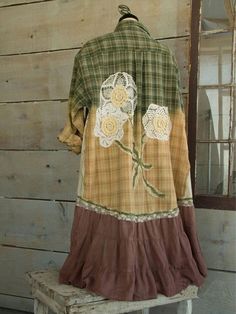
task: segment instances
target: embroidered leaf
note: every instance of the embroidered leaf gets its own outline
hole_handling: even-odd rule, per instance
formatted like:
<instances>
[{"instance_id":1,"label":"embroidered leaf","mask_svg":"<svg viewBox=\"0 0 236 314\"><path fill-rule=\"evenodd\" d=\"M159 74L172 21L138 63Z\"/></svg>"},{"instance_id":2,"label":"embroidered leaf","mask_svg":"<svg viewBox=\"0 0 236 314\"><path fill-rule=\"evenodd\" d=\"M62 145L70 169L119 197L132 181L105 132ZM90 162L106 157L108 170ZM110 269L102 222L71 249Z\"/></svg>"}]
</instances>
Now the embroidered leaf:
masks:
<instances>
[{"instance_id":1,"label":"embroidered leaf","mask_svg":"<svg viewBox=\"0 0 236 314\"><path fill-rule=\"evenodd\" d=\"M142 176L143 180L147 188L147 190L151 195L156 197L156 196L160 197L164 197L165 195L164 193L158 190L152 185L148 182L144 176L143 174Z\"/></svg>"},{"instance_id":2,"label":"embroidered leaf","mask_svg":"<svg viewBox=\"0 0 236 314\"><path fill-rule=\"evenodd\" d=\"M141 143L144 144L146 142L147 138L145 133L144 132L141 139Z\"/></svg>"},{"instance_id":3,"label":"embroidered leaf","mask_svg":"<svg viewBox=\"0 0 236 314\"><path fill-rule=\"evenodd\" d=\"M138 180L139 173L140 171L138 170L148 170L152 168L152 166L153 165L144 163L140 157L138 150L135 148L135 144L133 141L133 150L132 150L124 145L124 144L117 140L115 140L115 143L123 150L131 155L132 155L133 164L132 167L133 173L134 171L133 178L133 182L132 182L134 189L136 185L136 183ZM145 178L143 178L145 183L149 190L149 191L152 195L154 194L160 196L162 196L163 193L162 193L157 190L150 184L149 184Z\"/></svg>"},{"instance_id":4,"label":"embroidered leaf","mask_svg":"<svg viewBox=\"0 0 236 314\"><path fill-rule=\"evenodd\" d=\"M150 164L146 164L142 162L142 167L146 169L151 169L152 167L152 165Z\"/></svg>"},{"instance_id":5,"label":"embroidered leaf","mask_svg":"<svg viewBox=\"0 0 236 314\"><path fill-rule=\"evenodd\" d=\"M136 184L138 180L139 169L139 165L138 164L135 168L133 178L133 188L137 187L136 186ZM136 179L137 177L137 181Z\"/></svg>"}]
</instances>

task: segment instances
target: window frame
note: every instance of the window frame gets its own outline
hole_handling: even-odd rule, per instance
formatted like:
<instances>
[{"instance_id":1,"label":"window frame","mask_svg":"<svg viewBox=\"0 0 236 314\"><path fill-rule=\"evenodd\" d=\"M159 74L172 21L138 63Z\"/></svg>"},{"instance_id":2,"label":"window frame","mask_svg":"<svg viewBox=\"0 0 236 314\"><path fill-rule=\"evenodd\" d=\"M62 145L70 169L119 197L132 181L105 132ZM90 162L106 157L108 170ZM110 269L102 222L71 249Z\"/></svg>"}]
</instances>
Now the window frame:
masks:
<instances>
[{"instance_id":1,"label":"window frame","mask_svg":"<svg viewBox=\"0 0 236 314\"><path fill-rule=\"evenodd\" d=\"M191 179L194 205L197 207L210 209L229 210L236 210L236 197L232 196L219 195L201 194L195 194L196 174L196 159L197 137L197 118L198 82L199 51L200 32L201 18L201 9L203 0L192 0L191 25L191 38L190 57L189 90L189 97L188 116L187 123L188 137L189 157L191 168ZM233 36L236 36L235 34L236 32L234 27ZM191 115L189 111L189 110L191 110Z\"/></svg>"}]
</instances>

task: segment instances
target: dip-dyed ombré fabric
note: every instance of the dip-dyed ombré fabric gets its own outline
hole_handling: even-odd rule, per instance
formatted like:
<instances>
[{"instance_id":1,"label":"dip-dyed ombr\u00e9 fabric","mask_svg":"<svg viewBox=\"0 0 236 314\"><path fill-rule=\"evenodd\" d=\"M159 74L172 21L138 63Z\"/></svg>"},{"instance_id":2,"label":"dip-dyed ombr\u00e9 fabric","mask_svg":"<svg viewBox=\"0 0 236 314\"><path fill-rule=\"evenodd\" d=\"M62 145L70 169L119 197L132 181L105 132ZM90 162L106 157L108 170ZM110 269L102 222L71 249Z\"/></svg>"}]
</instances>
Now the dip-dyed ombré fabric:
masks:
<instances>
[{"instance_id":1,"label":"dip-dyed ombr\u00e9 fabric","mask_svg":"<svg viewBox=\"0 0 236 314\"><path fill-rule=\"evenodd\" d=\"M185 113L180 87L180 77L176 59L168 47L152 38L146 27L139 21L125 19L118 23L114 31L89 41L82 47L75 57L68 104L68 115L66 125L58 135L58 139L67 145L70 150L80 155L80 166L78 182L78 190L71 236L71 245L69 254L60 271L59 282L84 288L110 299L121 300L142 300L154 298L160 293L170 296L179 292L190 284L201 285L206 275L206 267L200 248L196 231L185 123Z\"/></svg>"}]
</instances>

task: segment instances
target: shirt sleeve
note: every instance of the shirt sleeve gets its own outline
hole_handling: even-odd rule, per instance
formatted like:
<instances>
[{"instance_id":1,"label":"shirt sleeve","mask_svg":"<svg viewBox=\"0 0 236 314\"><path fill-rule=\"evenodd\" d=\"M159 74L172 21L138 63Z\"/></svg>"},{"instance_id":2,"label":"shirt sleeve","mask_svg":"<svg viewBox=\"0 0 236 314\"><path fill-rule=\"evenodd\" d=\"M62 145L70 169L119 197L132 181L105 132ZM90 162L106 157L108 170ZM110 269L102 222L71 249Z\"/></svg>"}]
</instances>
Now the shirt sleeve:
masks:
<instances>
[{"instance_id":1,"label":"shirt sleeve","mask_svg":"<svg viewBox=\"0 0 236 314\"><path fill-rule=\"evenodd\" d=\"M182 95L180 87L180 73L175 56L172 54L172 65L171 88L173 105L173 109L171 112L171 117L172 127L170 137L170 142L171 160L173 176L177 200L178 205L185 206L193 206L192 192L191 179L190 168L189 153L187 137L186 126L186 118L184 104Z\"/></svg>"},{"instance_id":2,"label":"shirt sleeve","mask_svg":"<svg viewBox=\"0 0 236 314\"><path fill-rule=\"evenodd\" d=\"M86 110L88 103L88 97L83 79L82 71L79 64L80 56L80 52L75 55L73 67L72 76L70 87L69 96L67 107L67 114L66 121L64 127L57 136L57 139L61 142L67 145L69 150L70 150L77 154L81 153L81 150L83 138L84 128L86 120L87 110Z\"/></svg>"}]
</instances>

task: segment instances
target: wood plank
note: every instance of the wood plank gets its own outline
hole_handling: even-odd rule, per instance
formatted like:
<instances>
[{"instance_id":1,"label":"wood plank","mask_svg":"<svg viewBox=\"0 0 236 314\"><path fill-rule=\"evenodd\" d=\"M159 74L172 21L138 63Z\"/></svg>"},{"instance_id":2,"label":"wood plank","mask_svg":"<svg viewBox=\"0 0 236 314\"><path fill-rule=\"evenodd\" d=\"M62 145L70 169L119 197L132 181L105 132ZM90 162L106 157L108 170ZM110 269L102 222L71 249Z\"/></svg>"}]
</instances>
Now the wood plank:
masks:
<instances>
[{"instance_id":1,"label":"wood plank","mask_svg":"<svg viewBox=\"0 0 236 314\"><path fill-rule=\"evenodd\" d=\"M2 70L2 74L0 80L0 102L6 102L42 100L67 99L69 94L69 88L72 75L72 69L74 58L78 50L70 50L40 53L8 56L0 56L0 67ZM170 47L172 51L176 56L180 68L182 84L181 82L182 92L188 93L188 85L189 75L187 66L188 62L189 41L181 38L179 39L170 39L163 42Z\"/></svg>"},{"instance_id":2,"label":"wood plank","mask_svg":"<svg viewBox=\"0 0 236 314\"><path fill-rule=\"evenodd\" d=\"M4 294L0 294L0 306L1 304L0 313L2 314L2 308L7 308L15 310L26 311L24 312L29 312L33 313L33 301L32 297L30 298L19 297L14 295ZM18 314L18 312L16 313L10 313L13 314Z\"/></svg>"},{"instance_id":3,"label":"wood plank","mask_svg":"<svg viewBox=\"0 0 236 314\"><path fill-rule=\"evenodd\" d=\"M102 296L90 292L83 289L79 289L72 286L64 285L58 285L58 271L52 270L43 270L41 271L27 272L27 279L32 286L35 295L38 300L52 308L54 312L63 313L65 307L67 308L69 313L81 313L85 314L112 313L114 314L130 312L132 310L139 310L165 304L196 298L197 296L198 289L195 285L190 285L179 293L171 297L167 297L163 295L159 294L157 298L139 301L124 301L108 300Z\"/></svg>"},{"instance_id":4,"label":"wood plank","mask_svg":"<svg viewBox=\"0 0 236 314\"><path fill-rule=\"evenodd\" d=\"M27 4L37 2L41 2L45 0L1 0L0 5L0 7L11 6L16 5Z\"/></svg>"},{"instance_id":5,"label":"wood plank","mask_svg":"<svg viewBox=\"0 0 236 314\"><path fill-rule=\"evenodd\" d=\"M192 314L231 314L236 313L236 277L236 273L223 272L219 271L212 271L208 270L208 277L205 282L203 286L199 290L199 298L193 300L193 310ZM172 305L165 305L160 307L150 308L150 314L171 314L176 313L177 307L177 303Z\"/></svg>"},{"instance_id":6,"label":"wood plank","mask_svg":"<svg viewBox=\"0 0 236 314\"><path fill-rule=\"evenodd\" d=\"M91 0L84 0L76 1L70 0L64 1L57 1L48 1L30 4L1 8L0 13L0 33L1 41L0 54L12 54L26 52L44 51L76 47L77 48L81 47L86 41L103 34L113 31L117 24L120 16L118 10L119 0L115 0L111 2L104 0L95 1ZM163 38L189 35L190 31L190 0L171 0L161 1L155 0L141 1L125 0L121 3L128 5L133 13L137 15L142 23L147 27L154 38Z\"/></svg>"},{"instance_id":7,"label":"wood plank","mask_svg":"<svg viewBox=\"0 0 236 314\"><path fill-rule=\"evenodd\" d=\"M60 149L65 150L66 148L65 144L59 142L56 137L65 124L67 112L67 101L43 101L41 102L28 102L5 104L7 103L0 104L0 113L1 117L0 132L0 145L1 149L27 150L37 150ZM188 95L183 93L183 97L186 109L186 120L187 122L187 117Z\"/></svg>"},{"instance_id":8,"label":"wood plank","mask_svg":"<svg viewBox=\"0 0 236 314\"><path fill-rule=\"evenodd\" d=\"M199 238L202 250L208 266L208 268L216 269L221 270L236 271L236 231L236 212L231 211L207 209L196 208L196 218L198 229Z\"/></svg>"},{"instance_id":9,"label":"wood plank","mask_svg":"<svg viewBox=\"0 0 236 314\"><path fill-rule=\"evenodd\" d=\"M217 271L209 271L208 276L204 285L199 291L199 299L193 299L193 314L231 314L236 313L236 273L225 272Z\"/></svg>"},{"instance_id":10,"label":"wood plank","mask_svg":"<svg viewBox=\"0 0 236 314\"><path fill-rule=\"evenodd\" d=\"M33 150L44 149L42 150L51 149L66 149L65 145L58 140L57 136L65 124L67 113L67 101L44 101L42 102L32 102L14 103L8 104L4 103L0 104L0 113L1 117L0 132L0 145L1 149L26 149Z\"/></svg>"},{"instance_id":11,"label":"wood plank","mask_svg":"<svg viewBox=\"0 0 236 314\"><path fill-rule=\"evenodd\" d=\"M42 269L59 269L63 263L67 255L66 253L61 253L49 251L39 250L34 250L23 248L0 246L0 283L1 281L0 289L0 293L3 294L14 295L24 297L32 297L29 283L28 282L25 277L25 273L28 271L34 271Z\"/></svg>"},{"instance_id":12,"label":"wood plank","mask_svg":"<svg viewBox=\"0 0 236 314\"><path fill-rule=\"evenodd\" d=\"M34 300L31 298L26 298L1 294L0 295L0 305L3 307L0 307L0 313L3 314L28 314L28 312L29 312L33 313L34 309ZM129 314L137 314L137 311L133 311L128 313ZM160 311L161 307L162 308L166 306L158 306L158 310ZM49 314L54 314L56 313L52 312L49 308ZM175 306L175 304L170 304L171 307ZM159 313L163 314L162 312L157 312ZM11 310L12 308L14 312ZM174 312L170 312L171 314ZM25 312L20 312L23 311Z\"/></svg>"},{"instance_id":13,"label":"wood plank","mask_svg":"<svg viewBox=\"0 0 236 314\"><path fill-rule=\"evenodd\" d=\"M75 203L73 202L60 202L36 200L14 199L0 199L0 244L37 249L51 250L58 251L69 252L70 240L70 234L73 220Z\"/></svg>"},{"instance_id":14,"label":"wood plank","mask_svg":"<svg viewBox=\"0 0 236 314\"><path fill-rule=\"evenodd\" d=\"M35 198L53 200L76 200L77 185L80 160L80 155L76 155L74 152L68 151L10 151L0 151L0 163L1 167L0 178L0 196L12 197Z\"/></svg>"},{"instance_id":15,"label":"wood plank","mask_svg":"<svg viewBox=\"0 0 236 314\"><path fill-rule=\"evenodd\" d=\"M177 40L175 39L170 39L160 40L160 43L166 44L169 47L176 58L180 73L180 83L182 91L183 92L188 92L189 78L189 70L190 56L189 58L190 50L190 42L189 38L181 38Z\"/></svg>"},{"instance_id":16,"label":"wood plank","mask_svg":"<svg viewBox=\"0 0 236 314\"><path fill-rule=\"evenodd\" d=\"M2 70L2 74L0 80L0 102L9 101L44 100L59 99L67 99L69 94L69 89L72 73L72 68L75 55L78 50L70 50L66 51L61 51L21 55L0 57L0 67Z\"/></svg>"},{"instance_id":17,"label":"wood plank","mask_svg":"<svg viewBox=\"0 0 236 314\"><path fill-rule=\"evenodd\" d=\"M10 309L7 309L0 307L0 313L3 314L29 314L27 312L23 312L18 310L14 310L14 311Z\"/></svg>"}]
</instances>

